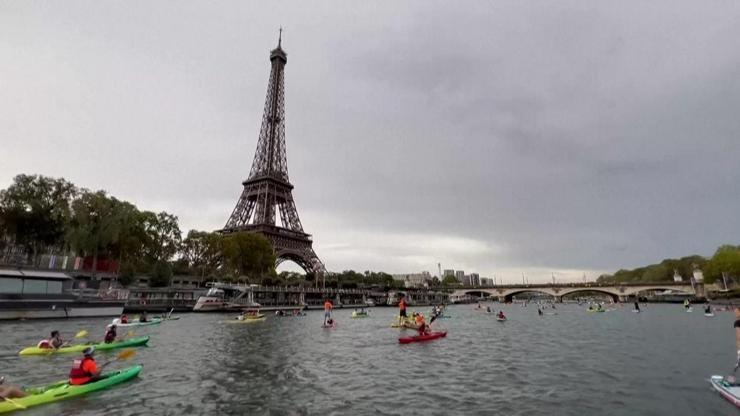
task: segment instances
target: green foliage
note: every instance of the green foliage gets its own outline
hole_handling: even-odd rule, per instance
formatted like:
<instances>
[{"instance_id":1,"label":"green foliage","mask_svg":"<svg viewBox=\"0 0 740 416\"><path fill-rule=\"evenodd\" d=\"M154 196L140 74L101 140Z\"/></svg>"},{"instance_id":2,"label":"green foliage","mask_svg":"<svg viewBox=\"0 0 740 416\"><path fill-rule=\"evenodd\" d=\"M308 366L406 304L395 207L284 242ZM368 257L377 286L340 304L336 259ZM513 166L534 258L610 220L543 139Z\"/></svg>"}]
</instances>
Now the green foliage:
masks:
<instances>
[{"instance_id":1,"label":"green foliage","mask_svg":"<svg viewBox=\"0 0 740 416\"><path fill-rule=\"evenodd\" d=\"M600 283L629 283L673 281L674 271L677 271L684 279L688 279L693 273L695 267L703 269L707 262L705 258L697 255L693 255L675 259L666 259L657 264L654 264L630 270L620 269L612 275L607 274L600 276L596 281Z\"/></svg>"},{"instance_id":2,"label":"green foliage","mask_svg":"<svg viewBox=\"0 0 740 416\"><path fill-rule=\"evenodd\" d=\"M158 261L154 266L152 271L150 275L150 279L149 283L150 287L164 287L169 285L172 274L172 268L169 262L165 261Z\"/></svg>"},{"instance_id":3,"label":"green foliage","mask_svg":"<svg viewBox=\"0 0 740 416\"><path fill-rule=\"evenodd\" d=\"M181 245L181 253L183 258L187 263L192 273L202 277L209 276L217 273L222 261L222 245L223 239L221 235L202 231L190 230Z\"/></svg>"},{"instance_id":4,"label":"green foliage","mask_svg":"<svg viewBox=\"0 0 740 416\"><path fill-rule=\"evenodd\" d=\"M444 286L455 286L460 285L459 281L452 275L446 275L442 280L441 284Z\"/></svg>"},{"instance_id":5,"label":"green foliage","mask_svg":"<svg viewBox=\"0 0 740 416\"><path fill-rule=\"evenodd\" d=\"M22 175L14 177L14 183L4 190L0 191L0 222L3 232L17 244L24 246L29 253L36 253L45 246L59 246L63 244L66 231L66 227L70 214L70 204L78 191L74 185L63 179L58 179L37 175Z\"/></svg>"},{"instance_id":6,"label":"green foliage","mask_svg":"<svg viewBox=\"0 0 740 416\"><path fill-rule=\"evenodd\" d=\"M135 271L134 266L130 263L122 263L120 266L119 276L118 277L118 281L122 286L126 287L133 283L135 279Z\"/></svg>"},{"instance_id":7,"label":"green foliage","mask_svg":"<svg viewBox=\"0 0 740 416\"><path fill-rule=\"evenodd\" d=\"M721 279L723 271L731 278L740 277L740 246L724 245L718 248L712 257L707 263L704 269L704 277L706 282L711 283Z\"/></svg>"},{"instance_id":8,"label":"green foliage","mask_svg":"<svg viewBox=\"0 0 740 416\"><path fill-rule=\"evenodd\" d=\"M224 236L222 241L223 249L223 257L224 265L231 276L238 279L245 277L251 281L259 282L264 277L269 274L275 275L275 265L276 259L270 242L262 235L240 232Z\"/></svg>"}]
</instances>

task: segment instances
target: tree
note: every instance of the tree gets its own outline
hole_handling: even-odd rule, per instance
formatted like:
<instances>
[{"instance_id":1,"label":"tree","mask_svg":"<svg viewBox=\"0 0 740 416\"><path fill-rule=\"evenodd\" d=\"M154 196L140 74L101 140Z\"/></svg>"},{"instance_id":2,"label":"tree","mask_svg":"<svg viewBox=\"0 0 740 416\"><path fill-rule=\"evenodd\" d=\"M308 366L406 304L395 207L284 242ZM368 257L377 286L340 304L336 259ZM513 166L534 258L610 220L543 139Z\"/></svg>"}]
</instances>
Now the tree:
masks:
<instances>
[{"instance_id":1,"label":"tree","mask_svg":"<svg viewBox=\"0 0 740 416\"><path fill-rule=\"evenodd\" d=\"M114 198L108 197L104 191L91 192L83 191L80 197L72 202L72 214L68 235L69 244L74 250L83 255L89 255L93 257L92 272L94 276L97 269L97 262L100 252L108 254L111 246L119 241L121 230L121 216L120 202Z\"/></svg>"},{"instance_id":2,"label":"tree","mask_svg":"<svg viewBox=\"0 0 740 416\"><path fill-rule=\"evenodd\" d=\"M42 247L63 245L67 222L70 216L70 203L78 192L77 188L71 183L61 178L57 179L38 175L22 175L15 176L13 184L4 190L0 191L0 222L4 231L15 243L23 246L32 257L34 265L36 260L36 255Z\"/></svg>"},{"instance_id":3,"label":"tree","mask_svg":"<svg viewBox=\"0 0 740 416\"><path fill-rule=\"evenodd\" d=\"M202 277L215 273L221 264L222 254L221 255L223 238L220 234L194 230L190 230L185 238L182 242L180 250L183 258L187 261L189 267L198 275Z\"/></svg>"},{"instance_id":4,"label":"tree","mask_svg":"<svg viewBox=\"0 0 740 416\"><path fill-rule=\"evenodd\" d=\"M177 216L163 212L156 214L148 211L142 212L144 231L147 237L144 249L145 255L149 262L154 263L171 260L178 251L181 240L181 232L179 228Z\"/></svg>"},{"instance_id":5,"label":"tree","mask_svg":"<svg viewBox=\"0 0 740 416\"><path fill-rule=\"evenodd\" d=\"M706 264L703 271L705 280L708 283L712 283L722 278L722 272L727 273L729 277L736 277L740 276L740 246L724 245L718 248L710 260Z\"/></svg>"},{"instance_id":6,"label":"tree","mask_svg":"<svg viewBox=\"0 0 740 416\"><path fill-rule=\"evenodd\" d=\"M446 275L442 280L442 285L445 286L452 286L459 285L458 281L454 276L450 275Z\"/></svg>"},{"instance_id":7,"label":"tree","mask_svg":"<svg viewBox=\"0 0 740 416\"><path fill-rule=\"evenodd\" d=\"M242 232L226 235L223 239L223 256L224 264L227 268L230 274L235 278L239 278L243 276L254 279L257 281L268 274L275 275L275 265L276 259L271 244L264 236L257 234Z\"/></svg>"},{"instance_id":8,"label":"tree","mask_svg":"<svg viewBox=\"0 0 740 416\"><path fill-rule=\"evenodd\" d=\"M172 268L169 262L165 261L158 261L154 266L150 278L149 283L150 287L164 287L170 285L170 280L172 276Z\"/></svg>"}]
</instances>

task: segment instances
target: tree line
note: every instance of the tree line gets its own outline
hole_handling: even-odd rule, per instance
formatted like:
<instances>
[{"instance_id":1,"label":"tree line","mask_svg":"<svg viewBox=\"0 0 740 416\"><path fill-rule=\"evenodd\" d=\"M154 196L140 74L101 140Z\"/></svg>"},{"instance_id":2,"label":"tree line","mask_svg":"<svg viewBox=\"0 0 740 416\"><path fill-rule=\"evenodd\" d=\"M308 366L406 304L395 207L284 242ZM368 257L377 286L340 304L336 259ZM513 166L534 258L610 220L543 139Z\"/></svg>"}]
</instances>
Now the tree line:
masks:
<instances>
[{"instance_id":1,"label":"tree line","mask_svg":"<svg viewBox=\"0 0 740 416\"><path fill-rule=\"evenodd\" d=\"M133 204L118 199L101 190L93 191L78 187L65 179L22 174L15 177L9 188L0 191L0 254L21 250L25 256L24 264L39 267L39 254L56 253L73 253L77 256L92 259L92 273L96 274L100 259L114 260L118 266L115 272L123 284L131 283L135 274L149 274L151 286L167 286L173 274L232 280L245 279L258 282L262 279L275 277L275 257L269 241L260 235L242 233L222 234L191 229L183 239L177 216L163 211L158 213L139 209Z\"/></svg>"},{"instance_id":2,"label":"tree line","mask_svg":"<svg viewBox=\"0 0 740 416\"><path fill-rule=\"evenodd\" d=\"M651 282L672 281L676 270L685 280L692 276L695 269L701 270L706 284L721 281L723 273L730 281L740 277L740 245L721 245L715 252L712 257L708 258L697 255L688 256L677 259L666 259L658 263L630 270L623 269L611 274L606 274L599 277L596 282L603 283L644 282Z\"/></svg>"}]
</instances>

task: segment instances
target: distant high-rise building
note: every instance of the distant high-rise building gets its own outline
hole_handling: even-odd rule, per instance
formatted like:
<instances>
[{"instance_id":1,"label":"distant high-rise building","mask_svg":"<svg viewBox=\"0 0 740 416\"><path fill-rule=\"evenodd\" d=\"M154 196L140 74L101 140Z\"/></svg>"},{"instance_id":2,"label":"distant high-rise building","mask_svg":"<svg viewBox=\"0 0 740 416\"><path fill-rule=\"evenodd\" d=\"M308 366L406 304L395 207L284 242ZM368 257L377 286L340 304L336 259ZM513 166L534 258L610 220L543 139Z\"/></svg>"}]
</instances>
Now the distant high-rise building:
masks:
<instances>
[{"instance_id":1,"label":"distant high-rise building","mask_svg":"<svg viewBox=\"0 0 740 416\"><path fill-rule=\"evenodd\" d=\"M480 278L478 273L471 273L470 276L471 282L471 286L480 286L481 284Z\"/></svg>"},{"instance_id":2,"label":"distant high-rise building","mask_svg":"<svg viewBox=\"0 0 740 416\"><path fill-rule=\"evenodd\" d=\"M463 283L463 279L465 275L465 274L463 270L459 270L455 271L455 276L458 281L462 283Z\"/></svg>"},{"instance_id":3,"label":"distant high-rise building","mask_svg":"<svg viewBox=\"0 0 740 416\"><path fill-rule=\"evenodd\" d=\"M443 273L443 277L452 276L454 277L455 275L455 271L452 269L445 269Z\"/></svg>"},{"instance_id":4,"label":"distant high-rise building","mask_svg":"<svg viewBox=\"0 0 740 416\"><path fill-rule=\"evenodd\" d=\"M463 286L473 286L472 284L471 277L470 275L463 275L461 282Z\"/></svg>"},{"instance_id":5,"label":"distant high-rise building","mask_svg":"<svg viewBox=\"0 0 740 416\"><path fill-rule=\"evenodd\" d=\"M493 279L485 277L482 277L480 278L481 286L488 287L493 286Z\"/></svg>"}]
</instances>

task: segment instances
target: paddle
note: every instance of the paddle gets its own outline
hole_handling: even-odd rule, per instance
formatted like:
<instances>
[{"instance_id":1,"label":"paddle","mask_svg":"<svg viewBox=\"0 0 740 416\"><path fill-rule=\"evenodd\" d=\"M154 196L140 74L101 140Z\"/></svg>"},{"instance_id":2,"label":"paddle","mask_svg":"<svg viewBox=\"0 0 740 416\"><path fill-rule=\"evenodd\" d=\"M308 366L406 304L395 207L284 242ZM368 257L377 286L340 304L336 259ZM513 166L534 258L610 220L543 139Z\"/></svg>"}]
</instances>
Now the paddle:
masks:
<instances>
[{"instance_id":1,"label":"paddle","mask_svg":"<svg viewBox=\"0 0 740 416\"><path fill-rule=\"evenodd\" d=\"M113 362L120 360L124 360L128 359L132 357L136 354L136 351L132 349L128 349L121 351L114 359L110 360L102 365L99 370L100 372L105 367Z\"/></svg>"},{"instance_id":2,"label":"paddle","mask_svg":"<svg viewBox=\"0 0 740 416\"><path fill-rule=\"evenodd\" d=\"M170 308L172 309L167 313L166 319L169 319L170 318L172 313L174 310L174 308Z\"/></svg>"},{"instance_id":3,"label":"paddle","mask_svg":"<svg viewBox=\"0 0 740 416\"><path fill-rule=\"evenodd\" d=\"M16 401L6 397L3 397L4 400L7 401L19 409L27 409L27 407L17 402Z\"/></svg>"}]
</instances>

